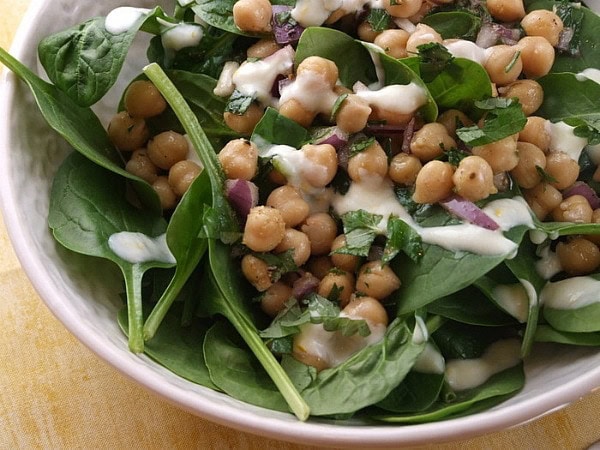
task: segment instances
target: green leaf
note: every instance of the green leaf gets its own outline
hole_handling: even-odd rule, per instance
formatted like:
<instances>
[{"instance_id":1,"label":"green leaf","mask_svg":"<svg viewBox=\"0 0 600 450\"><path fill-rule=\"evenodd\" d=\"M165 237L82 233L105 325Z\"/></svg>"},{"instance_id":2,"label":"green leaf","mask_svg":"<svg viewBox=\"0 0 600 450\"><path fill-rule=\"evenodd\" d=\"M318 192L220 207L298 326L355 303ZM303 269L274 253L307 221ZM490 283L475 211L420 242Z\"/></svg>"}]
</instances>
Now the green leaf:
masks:
<instances>
[{"instance_id":1,"label":"green leaf","mask_svg":"<svg viewBox=\"0 0 600 450\"><path fill-rule=\"evenodd\" d=\"M146 210L138 210L127 201L125 180L117 175L95 164L77 153L72 153L63 163L54 179L50 199L48 223L56 240L65 247L78 253L104 258L112 261L119 266L125 279L130 329L129 340L130 349L135 352L142 352L144 348L142 332L143 319L142 313L141 283L144 272L153 267L172 267L173 263L162 261L145 261L138 263L131 263L119 257L109 246L109 238L115 233L128 231L141 233L152 238L164 233L166 225L161 216Z\"/></svg>"},{"instance_id":2,"label":"green leaf","mask_svg":"<svg viewBox=\"0 0 600 450\"><path fill-rule=\"evenodd\" d=\"M391 21L392 19L389 13L385 9L374 8L370 9L366 20L370 24L373 31L377 32L381 32L389 28L390 28Z\"/></svg>"},{"instance_id":3,"label":"green leaf","mask_svg":"<svg viewBox=\"0 0 600 450\"><path fill-rule=\"evenodd\" d=\"M268 107L253 132L250 140L255 143L260 150L266 150L273 145L288 145L295 148L300 148L309 138L308 131L303 127L292 120L278 113L276 109Z\"/></svg>"},{"instance_id":4,"label":"green leaf","mask_svg":"<svg viewBox=\"0 0 600 450\"><path fill-rule=\"evenodd\" d=\"M294 254L294 249L289 249L281 254L265 253L254 253L254 256L262 260L268 264L269 268L271 281L274 282L278 281L284 274L298 270L298 268L293 258Z\"/></svg>"},{"instance_id":5,"label":"green leaf","mask_svg":"<svg viewBox=\"0 0 600 450\"><path fill-rule=\"evenodd\" d=\"M418 56L420 60L420 73L421 77L426 83L430 82L447 69L454 59L454 56L441 44L432 42L432 43L423 44L418 46Z\"/></svg>"},{"instance_id":6,"label":"green leaf","mask_svg":"<svg viewBox=\"0 0 600 450\"><path fill-rule=\"evenodd\" d=\"M423 255L422 241L420 235L411 227L405 222L395 216L391 215L388 220L387 227L387 239L382 258L382 263L386 264L396 257L401 250L414 262L418 262Z\"/></svg>"},{"instance_id":7,"label":"green leaf","mask_svg":"<svg viewBox=\"0 0 600 450\"><path fill-rule=\"evenodd\" d=\"M221 0L217 1L211 0L195 0L195 5L191 8L197 16L204 22L214 27L234 34L246 36L256 36L257 34L248 33L241 30L235 25L233 18L233 7L237 0Z\"/></svg>"},{"instance_id":8,"label":"green leaf","mask_svg":"<svg viewBox=\"0 0 600 450\"><path fill-rule=\"evenodd\" d=\"M426 15L421 22L431 27L439 33L443 39L461 38L462 39L474 40L481 25L481 20L478 16L465 11L445 11Z\"/></svg>"},{"instance_id":9,"label":"green leaf","mask_svg":"<svg viewBox=\"0 0 600 450\"><path fill-rule=\"evenodd\" d=\"M361 209L355 211L351 211L344 214L341 217L346 238L346 245L336 250L335 253L348 254L359 256L367 256L369 252L372 243L377 235L382 233L378 226L383 218L381 215L373 214Z\"/></svg>"},{"instance_id":10,"label":"green leaf","mask_svg":"<svg viewBox=\"0 0 600 450\"><path fill-rule=\"evenodd\" d=\"M585 122L600 120L600 109L597 103L597 99L600 94L600 85L592 80L579 77L575 74L571 73L551 73L537 80L544 91L544 102L535 114L553 121L553 122L570 119L579 119Z\"/></svg>"},{"instance_id":11,"label":"green leaf","mask_svg":"<svg viewBox=\"0 0 600 450\"><path fill-rule=\"evenodd\" d=\"M252 96L247 96L236 90L235 89L233 93L230 97L226 107L224 111L230 112L237 115L243 115L251 105L254 99Z\"/></svg>"},{"instance_id":12,"label":"green leaf","mask_svg":"<svg viewBox=\"0 0 600 450\"><path fill-rule=\"evenodd\" d=\"M411 371L406 376L402 383L398 386L384 399L376 404L377 407L393 413L413 413L423 411L430 407L439 397L444 381L444 374L436 374L422 373ZM378 414L374 411L373 414Z\"/></svg>"},{"instance_id":13,"label":"green leaf","mask_svg":"<svg viewBox=\"0 0 600 450\"><path fill-rule=\"evenodd\" d=\"M534 338L536 342L551 342L570 345L585 346L600 346L600 332L576 333L557 330L548 325L540 324L536 330Z\"/></svg>"},{"instance_id":14,"label":"green leaf","mask_svg":"<svg viewBox=\"0 0 600 450\"><path fill-rule=\"evenodd\" d=\"M350 153L349 157L351 158L364 151L376 142L375 137L369 137L363 136L353 141L350 147Z\"/></svg>"}]
</instances>

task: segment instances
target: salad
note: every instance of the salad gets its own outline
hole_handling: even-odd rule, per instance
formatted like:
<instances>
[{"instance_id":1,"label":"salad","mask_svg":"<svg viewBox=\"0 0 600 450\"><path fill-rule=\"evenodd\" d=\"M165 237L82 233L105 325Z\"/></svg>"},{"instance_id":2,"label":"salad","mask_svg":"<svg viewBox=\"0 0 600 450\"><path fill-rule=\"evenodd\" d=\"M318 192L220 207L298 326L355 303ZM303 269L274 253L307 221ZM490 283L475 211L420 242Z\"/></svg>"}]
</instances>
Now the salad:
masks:
<instances>
[{"instance_id":1,"label":"salad","mask_svg":"<svg viewBox=\"0 0 600 450\"><path fill-rule=\"evenodd\" d=\"M0 60L29 86L46 121L74 147L54 177L48 222L56 241L72 251L113 261L123 272L125 305L118 319L133 352L143 352L178 375L248 403L294 414L302 421L313 415L342 420L358 417L389 423L419 423L461 416L489 408L518 393L526 381L522 363L540 341L583 346L600 346L600 168L600 49L597 38L600 18L583 4L564 1L375 0L368 2L301 0L270 3L266 0L178 0L173 10L122 7L41 40L38 55L51 83L47 83L0 48ZM91 108L115 84L133 40L139 32L150 33L146 68L127 86L109 124L102 124Z\"/></svg>"}]
</instances>

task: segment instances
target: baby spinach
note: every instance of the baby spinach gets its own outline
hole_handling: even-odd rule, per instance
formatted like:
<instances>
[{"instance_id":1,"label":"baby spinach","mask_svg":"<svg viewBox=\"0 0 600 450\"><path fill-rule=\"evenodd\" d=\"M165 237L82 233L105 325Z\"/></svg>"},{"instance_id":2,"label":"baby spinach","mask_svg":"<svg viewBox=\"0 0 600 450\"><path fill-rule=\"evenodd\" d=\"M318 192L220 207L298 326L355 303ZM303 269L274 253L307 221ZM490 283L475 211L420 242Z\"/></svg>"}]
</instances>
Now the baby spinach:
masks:
<instances>
[{"instance_id":1,"label":"baby spinach","mask_svg":"<svg viewBox=\"0 0 600 450\"><path fill-rule=\"evenodd\" d=\"M426 15L421 22L431 27L439 33L443 39L461 38L463 39L474 40L481 25L481 18L466 11L444 11Z\"/></svg>"},{"instance_id":2,"label":"baby spinach","mask_svg":"<svg viewBox=\"0 0 600 450\"><path fill-rule=\"evenodd\" d=\"M311 415L326 415L351 413L381 400L387 396L404 378L425 346L426 341L413 338L413 333L406 322L400 319L395 319L389 326L383 339L379 343L368 346L338 366L321 371L301 392L302 396L311 408ZM307 380L307 374L296 371L289 375L295 379L301 377ZM377 382L371 382L374 373L377 377ZM311 370L306 366L306 371Z\"/></svg>"},{"instance_id":3,"label":"baby spinach","mask_svg":"<svg viewBox=\"0 0 600 450\"><path fill-rule=\"evenodd\" d=\"M202 349L206 333L211 324L207 321L196 318L187 326L181 326L182 307L173 307L169 311L153 339L145 344L144 353L157 362L174 373L190 381L215 390L219 389L211 380ZM118 322L124 333L128 335L128 323L127 312L125 308L118 313Z\"/></svg>"},{"instance_id":4,"label":"baby spinach","mask_svg":"<svg viewBox=\"0 0 600 450\"><path fill-rule=\"evenodd\" d=\"M554 329L549 325L541 324L536 328L535 339L536 342L551 342L571 345L586 346L600 346L600 332L590 332L584 333L576 332L567 332Z\"/></svg>"},{"instance_id":5,"label":"baby spinach","mask_svg":"<svg viewBox=\"0 0 600 450\"><path fill-rule=\"evenodd\" d=\"M485 406L486 409L505 400L509 396L516 394L524 385L525 378L522 363L492 376L483 384L475 388L456 393L456 398L450 403L439 401L435 403L427 410L413 414L399 415L390 414L384 415L372 415L374 419L390 423L399 423L406 424L431 422L476 412L479 406Z\"/></svg>"},{"instance_id":6,"label":"baby spinach","mask_svg":"<svg viewBox=\"0 0 600 450\"><path fill-rule=\"evenodd\" d=\"M594 303L587 306L575 309L556 309L546 306L543 309L543 315L545 320L556 330L574 333L583 333L596 332L600 331L600 303Z\"/></svg>"},{"instance_id":7,"label":"baby spinach","mask_svg":"<svg viewBox=\"0 0 600 450\"><path fill-rule=\"evenodd\" d=\"M260 364L232 327L227 322L217 321L206 333L203 350L210 377L216 386L232 397L254 405L279 411L287 412L288 408L285 400Z\"/></svg>"},{"instance_id":8,"label":"baby spinach","mask_svg":"<svg viewBox=\"0 0 600 450\"><path fill-rule=\"evenodd\" d=\"M124 179L94 163L77 153L72 153L63 163L54 179L51 194L48 222L55 239L65 247L79 253L109 259L119 266L123 274L126 286L129 330L129 346L132 351L141 353L144 349L141 287L144 272L153 267L172 267L172 263L161 261L147 261L132 263L121 258L111 250L108 244L110 236L116 233L125 231L142 233L150 237L155 237L165 232L166 224L162 217L150 211L136 209L126 199L126 185Z\"/></svg>"},{"instance_id":9,"label":"baby spinach","mask_svg":"<svg viewBox=\"0 0 600 450\"><path fill-rule=\"evenodd\" d=\"M58 133L76 150L97 164L131 181L143 204L155 212L159 212L161 208L157 194L148 183L124 170L121 164L120 155L109 140L106 132L100 121L90 108L78 106L71 98L51 84L44 81L0 47L0 61L28 85L44 118L50 127Z\"/></svg>"},{"instance_id":10,"label":"baby spinach","mask_svg":"<svg viewBox=\"0 0 600 450\"><path fill-rule=\"evenodd\" d=\"M597 100L600 96L600 85L594 81L576 75L571 73L551 73L537 80L544 91L544 99L542 104L536 114L554 122L569 119L580 119L584 121L596 121L600 120L600 110Z\"/></svg>"},{"instance_id":11,"label":"baby spinach","mask_svg":"<svg viewBox=\"0 0 600 450\"><path fill-rule=\"evenodd\" d=\"M95 103L105 95L115 82L122 68L125 58L135 36L144 23L150 18L156 17L167 18L160 6L142 15L127 30L114 35L105 28L105 17L97 17L68 29L42 39L38 47L39 58L52 83L68 95L78 104L82 106L89 106Z\"/></svg>"},{"instance_id":12,"label":"baby spinach","mask_svg":"<svg viewBox=\"0 0 600 450\"><path fill-rule=\"evenodd\" d=\"M303 127L292 120L282 115L274 108L268 107L265 111L261 119L255 127L252 134L251 139L261 151L265 151L273 145L287 145L296 148L300 148L309 138L308 131Z\"/></svg>"},{"instance_id":13,"label":"baby spinach","mask_svg":"<svg viewBox=\"0 0 600 450\"><path fill-rule=\"evenodd\" d=\"M399 385L385 398L376 404L377 407L393 413L414 413L426 410L437 400L441 392L444 380L444 373L438 374L422 373L414 371L410 371L400 385ZM372 414L378 414L374 410Z\"/></svg>"},{"instance_id":14,"label":"baby spinach","mask_svg":"<svg viewBox=\"0 0 600 450\"><path fill-rule=\"evenodd\" d=\"M195 0L195 5L191 8L197 16L203 21L212 26L228 32L239 35L250 36L257 35L240 30L235 24L233 18L233 7L237 0Z\"/></svg>"}]
</instances>

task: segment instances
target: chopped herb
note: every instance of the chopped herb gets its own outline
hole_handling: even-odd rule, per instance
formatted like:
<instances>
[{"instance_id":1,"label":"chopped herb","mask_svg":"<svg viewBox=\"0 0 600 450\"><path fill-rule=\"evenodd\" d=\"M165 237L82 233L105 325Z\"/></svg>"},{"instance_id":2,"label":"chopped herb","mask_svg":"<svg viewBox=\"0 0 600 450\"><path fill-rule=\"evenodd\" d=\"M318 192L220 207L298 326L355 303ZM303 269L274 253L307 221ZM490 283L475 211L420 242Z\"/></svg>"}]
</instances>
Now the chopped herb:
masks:
<instances>
[{"instance_id":1,"label":"chopped herb","mask_svg":"<svg viewBox=\"0 0 600 450\"><path fill-rule=\"evenodd\" d=\"M426 82L431 82L442 72L443 72L454 59L454 56L442 45L438 43L428 43L417 46L420 61L420 71L422 79Z\"/></svg>"},{"instance_id":2,"label":"chopped herb","mask_svg":"<svg viewBox=\"0 0 600 450\"><path fill-rule=\"evenodd\" d=\"M387 229L387 239L383 254L382 263L387 264L401 251L405 253L415 262L419 261L423 254L422 241L420 235L411 227L405 222L397 217L392 215L388 220Z\"/></svg>"},{"instance_id":3,"label":"chopped herb","mask_svg":"<svg viewBox=\"0 0 600 450\"><path fill-rule=\"evenodd\" d=\"M365 150L372 145L376 141L375 137L363 137L353 142L350 147L350 158L361 152Z\"/></svg>"},{"instance_id":4,"label":"chopped herb","mask_svg":"<svg viewBox=\"0 0 600 450\"><path fill-rule=\"evenodd\" d=\"M519 51L516 51L508 65L505 67L504 72L507 73L514 67L519 58L521 54L521 53L520 49Z\"/></svg>"},{"instance_id":5,"label":"chopped herb","mask_svg":"<svg viewBox=\"0 0 600 450\"><path fill-rule=\"evenodd\" d=\"M276 255L271 253L254 253L255 256L267 263L271 272L271 281L276 282L285 274L297 270L298 268L293 259L294 249L289 249L284 252Z\"/></svg>"},{"instance_id":6,"label":"chopped herb","mask_svg":"<svg viewBox=\"0 0 600 450\"><path fill-rule=\"evenodd\" d=\"M384 9L375 8L370 10L369 14L367 17L367 21L371 26L372 30L376 32L381 32L389 28L391 23L391 17L389 13Z\"/></svg>"},{"instance_id":7,"label":"chopped herb","mask_svg":"<svg viewBox=\"0 0 600 450\"><path fill-rule=\"evenodd\" d=\"M541 177L541 181L545 183L555 183L557 182L556 178L546 172L541 166L537 165L535 167L537 172L540 176Z\"/></svg>"},{"instance_id":8,"label":"chopped herb","mask_svg":"<svg viewBox=\"0 0 600 450\"><path fill-rule=\"evenodd\" d=\"M455 147L453 147L448 150L445 153L447 157L448 162L452 165L456 167L458 166L461 160L470 155L466 152Z\"/></svg>"},{"instance_id":9,"label":"chopped herb","mask_svg":"<svg viewBox=\"0 0 600 450\"><path fill-rule=\"evenodd\" d=\"M348 96L347 92L344 94L340 95L336 100L332 108L330 119L331 122L335 122L335 119L337 114L343 103Z\"/></svg>"},{"instance_id":10,"label":"chopped herb","mask_svg":"<svg viewBox=\"0 0 600 450\"><path fill-rule=\"evenodd\" d=\"M235 90L229 99L228 103L226 106L225 111L230 112L237 115L241 115L245 113L252 103L254 99L252 96L248 96L243 94L237 90Z\"/></svg>"}]
</instances>

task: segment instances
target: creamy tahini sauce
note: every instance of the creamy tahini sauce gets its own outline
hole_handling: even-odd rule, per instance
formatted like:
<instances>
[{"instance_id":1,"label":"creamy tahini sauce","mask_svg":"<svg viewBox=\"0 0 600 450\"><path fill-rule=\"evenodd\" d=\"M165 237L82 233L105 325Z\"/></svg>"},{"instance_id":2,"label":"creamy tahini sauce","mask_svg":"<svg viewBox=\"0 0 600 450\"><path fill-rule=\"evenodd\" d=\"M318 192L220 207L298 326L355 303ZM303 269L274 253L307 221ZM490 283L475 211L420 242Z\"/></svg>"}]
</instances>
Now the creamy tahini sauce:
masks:
<instances>
[{"instance_id":1,"label":"creamy tahini sauce","mask_svg":"<svg viewBox=\"0 0 600 450\"><path fill-rule=\"evenodd\" d=\"M445 367L445 362L444 358L441 354L431 343L427 343L422 353L420 354L412 368L413 371L429 374L440 374L444 373Z\"/></svg>"},{"instance_id":2,"label":"creamy tahini sauce","mask_svg":"<svg viewBox=\"0 0 600 450\"><path fill-rule=\"evenodd\" d=\"M550 143L549 150L552 152L556 152L561 151L569 155L571 159L578 161L580 156L581 152L587 144L587 139L576 136L573 132L575 128L561 121L556 123L549 123L550 135Z\"/></svg>"},{"instance_id":3,"label":"creamy tahini sauce","mask_svg":"<svg viewBox=\"0 0 600 450\"><path fill-rule=\"evenodd\" d=\"M105 20L105 28L110 34L117 35L126 32L131 29L134 25L143 15L147 14L150 10L145 8L125 7L118 7L109 12Z\"/></svg>"},{"instance_id":4,"label":"creamy tahini sauce","mask_svg":"<svg viewBox=\"0 0 600 450\"><path fill-rule=\"evenodd\" d=\"M321 74L309 71L304 71L299 74L294 81L285 86L281 91L281 96L279 100L279 105L282 105L291 99L295 99L311 112L319 112L327 114L331 113L338 96L328 84L325 79Z\"/></svg>"},{"instance_id":5,"label":"creamy tahini sauce","mask_svg":"<svg viewBox=\"0 0 600 450\"><path fill-rule=\"evenodd\" d=\"M543 279L548 280L558 273L562 271L562 266L557 254L551 250L550 245L544 245L539 247L536 253L539 258L535 264L536 271Z\"/></svg>"},{"instance_id":6,"label":"creamy tahini sauce","mask_svg":"<svg viewBox=\"0 0 600 450\"><path fill-rule=\"evenodd\" d=\"M289 46L280 50L266 58L256 61L245 61L234 73L232 79L236 89L246 96L253 96L261 103L266 106L276 106L277 102L271 94L271 89L278 75L283 74L290 74L292 70L294 61L294 52Z\"/></svg>"},{"instance_id":7,"label":"creamy tahini sauce","mask_svg":"<svg viewBox=\"0 0 600 450\"><path fill-rule=\"evenodd\" d=\"M219 77L217 84L213 91L214 94L221 97L229 97L234 91L235 87L233 81L233 74L236 72L240 65L234 61L227 61L224 65Z\"/></svg>"},{"instance_id":8,"label":"creamy tahini sauce","mask_svg":"<svg viewBox=\"0 0 600 450\"><path fill-rule=\"evenodd\" d=\"M203 28L199 25L194 24L180 23L182 24L177 24L166 29L161 35L161 39L164 49L179 51L183 48L197 46L200 42L203 36Z\"/></svg>"},{"instance_id":9,"label":"creamy tahini sauce","mask_svg":"<svg viewBox=\"0 0 600 450\"><path fill-rule=\"evenodd\" d=\"M530 306L537 303L537 295L535 290L529 281L521 279L519 283L511 284L502 284L495 287L492 292L492 297L501 308L516 319L521 323L526 323Z\"/></svg>"},{"instance_id":10,"label":"creamy tahini sauce","mask_svg":"<svg viewBox=\"0 0 600 450\"><path fill-rule=\"evenodd\" d=\"M540 295L540 301L545 307L563 310L572 310L595 304L600 302L600 281L594 279L586 276L579 276L555 282L547 282Z\"/></svg>"},{"instance_id":11,"label":"creamy tahini sauce","mask_svg":"<svg viewBox=\"0 0 600 450\"><path fill-rule=\"evenodd\" d=\"M125 231L112 234L108 240L108 246L118 257L132 264L136 264L154 261L175 264L176 260L168 247L165 233L154 238L138 232L129 232Z\"/></svg>"},{"instance_id":12,"label":"creamy tahini sauce","mask_svg":"<svg viewBox=\"0 0 600 450\"><path fill-rule=\"evenodd\" d=\"M315 26L322 25L333 12L341 7L344 2L341 0L297 0L295 6L291 12L291 17L304 27Z\"/></svg>"},{"instance_id":13,"label":"creamy tahini sauce","mask_svg":"<svg viewBox=\"0 0 600 450\"><path fill-rule=\"evenodd\" d=\"M369 106L378 108L400 114L409 114L413 113L427 102L427 98L426 91L420 86L413 82L406 85L389 85L377 90L364 89L358 90L355 93L369 104Z\"/></svg>"},{"instance_id":14,"label":"creamy tahini sauce","mask_svg":"<svg viewBox=\"0 0 600 450\"><path fill-rule=\"evenodd\" d=\"M591 80L599 84L600 84L600 70L595 68L586 68L581 72L576 75L578 80L582 81L583 80Z\"/></svg>"},{"instance_id":15,"label":"creamy tahini sauce","mask_svg":"<svg viewBox=\"0 0 600 450\"><path fill-rule=\"evenodd\" d=\"M481 47L470 41L459 39L448 39L441 42L453 56L468 59L481 65L483 65L487 60L489 54L488 50Z\"/></svg>"},{"instance_id":16,"label":"creamy tahini sauce","mask_svg":"<svg viewBox=\"0 0 600 450\"><path fill-rule=\"evenodd\" d=\"M490 345L485 351L481 358L459 360L459 359L447 361L445 370L447 382L454 391L460 391L474 388L483 384L493 375L516 365L521 361L520 354L520 342L516 339L507 339L498 341Z\"/></svg>"}]
</instances>

